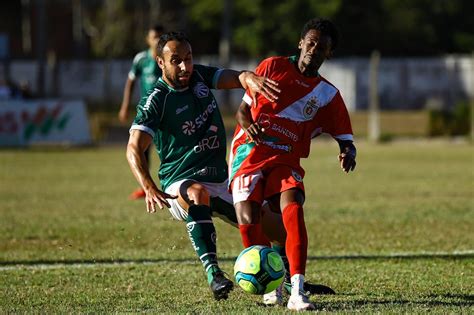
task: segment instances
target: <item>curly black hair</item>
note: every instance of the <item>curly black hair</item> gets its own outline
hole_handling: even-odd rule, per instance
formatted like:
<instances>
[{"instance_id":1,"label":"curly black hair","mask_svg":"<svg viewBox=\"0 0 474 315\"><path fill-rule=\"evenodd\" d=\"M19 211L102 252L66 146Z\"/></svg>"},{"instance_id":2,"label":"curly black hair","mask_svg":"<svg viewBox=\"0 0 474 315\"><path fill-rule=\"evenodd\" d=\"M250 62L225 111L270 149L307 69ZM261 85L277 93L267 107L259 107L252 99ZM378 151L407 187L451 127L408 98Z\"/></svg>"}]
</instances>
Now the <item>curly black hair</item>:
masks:
<instances>
[{"instance_id":1,"label":"curly black hair","mask_svg":"<svg viewBox=\"0 0 474 315\"><path fill-rule=\"evenodd\" d=\"M301 32L301 40L305 37L309 30L319 30L323 35L327 35L331 38L332 44L332 51L337 47L338 43L339 36L338 31L336 27L330 20L321 18L314 18L306 22Z\"/></svg>"}]
</instances>

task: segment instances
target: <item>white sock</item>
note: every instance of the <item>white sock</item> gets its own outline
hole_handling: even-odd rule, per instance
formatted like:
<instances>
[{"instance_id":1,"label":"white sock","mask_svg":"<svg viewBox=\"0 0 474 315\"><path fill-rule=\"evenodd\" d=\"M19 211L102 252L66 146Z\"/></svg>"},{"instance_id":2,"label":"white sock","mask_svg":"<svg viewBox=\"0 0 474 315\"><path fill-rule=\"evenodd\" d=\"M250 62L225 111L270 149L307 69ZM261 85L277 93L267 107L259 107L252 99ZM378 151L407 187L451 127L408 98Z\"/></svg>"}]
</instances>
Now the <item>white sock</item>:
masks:
<instances>
[{"instance_id":1,"label":"white sock","mask_svg":"<svg viewBox=\"0 0 474 315\"><path fill-rule=\"evenodd\" d=\"M299 292L304 292L303 286L304 282L304 275L300 274L296 274L291 277L291 295L298 295L301 293Z\"/></svg>"}]
</instances>

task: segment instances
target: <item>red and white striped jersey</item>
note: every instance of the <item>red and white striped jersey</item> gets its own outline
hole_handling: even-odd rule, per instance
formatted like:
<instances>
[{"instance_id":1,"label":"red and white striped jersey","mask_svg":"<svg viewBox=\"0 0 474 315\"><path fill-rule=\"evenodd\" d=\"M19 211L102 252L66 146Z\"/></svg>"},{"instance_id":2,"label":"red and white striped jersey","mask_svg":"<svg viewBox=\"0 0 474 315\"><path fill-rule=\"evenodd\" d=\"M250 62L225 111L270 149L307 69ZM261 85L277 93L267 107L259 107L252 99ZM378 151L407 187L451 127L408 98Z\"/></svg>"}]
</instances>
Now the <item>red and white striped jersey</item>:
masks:
<instances>
[{"instance_id":1,"label":"red and white striped jersey","mask_svg":"<svg viewBox=\"0 0 474 315\"><path fill-rule=\"evenodd\" d=\"M263 167L269 167L280 164L299 167L301 158L308 157L310 149L311 139L323 133L327 133L337 139L344 140L353 140L351 122L344 102L337 88L321 76L313 77L304 77L297 68L297 58L293 57L273 57L266 59L260 63L255 72L278 82L281 92L276 102L270 102L261 95L257 96L257 104L254 104L248 90L242 99L250 106L252 119L265 129L263 140L258 146L248 140L244 131L238 125L235 131L232 143L229 164L230 183L234 176L252 172Z\"/></svg>"}]
</instances>

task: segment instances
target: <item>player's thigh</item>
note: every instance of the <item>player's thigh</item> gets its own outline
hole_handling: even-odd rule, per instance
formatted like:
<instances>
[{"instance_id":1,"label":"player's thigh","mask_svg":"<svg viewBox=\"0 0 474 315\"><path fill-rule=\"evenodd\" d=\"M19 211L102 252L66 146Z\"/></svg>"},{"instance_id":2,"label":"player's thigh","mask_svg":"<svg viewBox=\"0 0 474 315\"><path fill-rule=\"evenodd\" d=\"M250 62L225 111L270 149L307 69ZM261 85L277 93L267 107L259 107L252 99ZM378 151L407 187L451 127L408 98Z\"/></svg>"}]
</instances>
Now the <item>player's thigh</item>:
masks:
<instances>
[{"instance_id":1,"label":"player's thigh","mask_svg":"<svg viewBox=\"0 0 474 315\"><path fill-rule=\"evenodd\" d=\"M303 182L304 172L301 168L292 167L284 165L280 166L277 166L269 170L265 175L266 179L266 183L264 193L264 198L271 200L273 205L277 205L277 199L281 197L281 193L286 191L295 189L301 192L303 197L305 191Z\"/></svg>"},{"instance_id":2,"label":"player's thigh","mask_svg":"<svg viewBox=\"0 0 474 315\"><path fill-rule=\"evenodd\" d=\"M264 199L263 193L266 180L260 170L249 174L245 174L235 177L232 181L231 186L232 194L234 205L241 202L247 201L251 201L257 203L261 205L263 203Z\"/></svg>"}]
</instances>

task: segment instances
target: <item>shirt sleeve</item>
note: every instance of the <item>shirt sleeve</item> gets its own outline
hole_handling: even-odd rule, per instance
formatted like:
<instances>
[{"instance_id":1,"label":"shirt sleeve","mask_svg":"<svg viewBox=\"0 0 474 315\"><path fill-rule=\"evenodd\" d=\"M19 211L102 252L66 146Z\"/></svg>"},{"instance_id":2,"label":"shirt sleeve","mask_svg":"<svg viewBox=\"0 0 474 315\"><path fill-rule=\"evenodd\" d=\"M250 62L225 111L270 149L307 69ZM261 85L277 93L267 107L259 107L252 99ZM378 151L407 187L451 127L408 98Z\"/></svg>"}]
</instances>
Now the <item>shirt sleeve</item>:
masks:
<instances>
[{"instance_id":1,"label":"shirt sleeve","mask_svg":"<svg viewBox=\"0 0 474 315\"><path fill-rule=\"evenodd\" d=\"M207 86L211 89L216 89L217 87L217 83L219 79L219 77L223 69L220 69L216 67L208 66L206 66L197 64L193 66L196 73L206 85Z\"/></svg>"},{"instance_id":2,"label":"shirt sleeve","mask_svg":"<svg viewBox=\"0 0 474 315\"><path fill-rule=\"evenodd\" d=\"M333 137L340 140L353 140L353 135L351 123L349 115L343 99L338 91L329 104L319 110L315 117L313 129L318 134L313 134L313 136L322 133L328 133Z\"/></svg>"},{"instance_id":3,"label":"shirt sleeve","mask_svg":"<svg viewBox=\"0 0 474 315\"><path fill-rule=\"evenodd\" d=\"M134 80L141 75L140 61L142 57L142 53L139 53L134 57L131 68L128 74L128 78L131 80Z\"/></svg>"},{"instance_id":4,"label":"shirt sleeve","mask_svg":"<svg viewBox=\"0 0 474 315\"><path fill-rule=\"evenodd\" d=\"M261 76L265 76L269 77L270 73L270 65L271 67L270 59L266 59L261 62L257 67L254 72L258 75ZM242 100L250 106L252 105L253 101L253 100L249 91L250 90L246 90Z\"/></svg>"},{"instance_id":5,"label":"shirt sleeve","mask_svg":"<svg viewBox=\"0 0 474 315\"><path fill-rule=\"evenodd\" d=\"M142 98L137 106L137 114L131 126L130 130L140 130L149 134L154 138L156 130L159 128L161 121L163 112L162 105L157 96L160 90L156 88L150 91L148 95Z\"/></svg>"}]
</instances>

